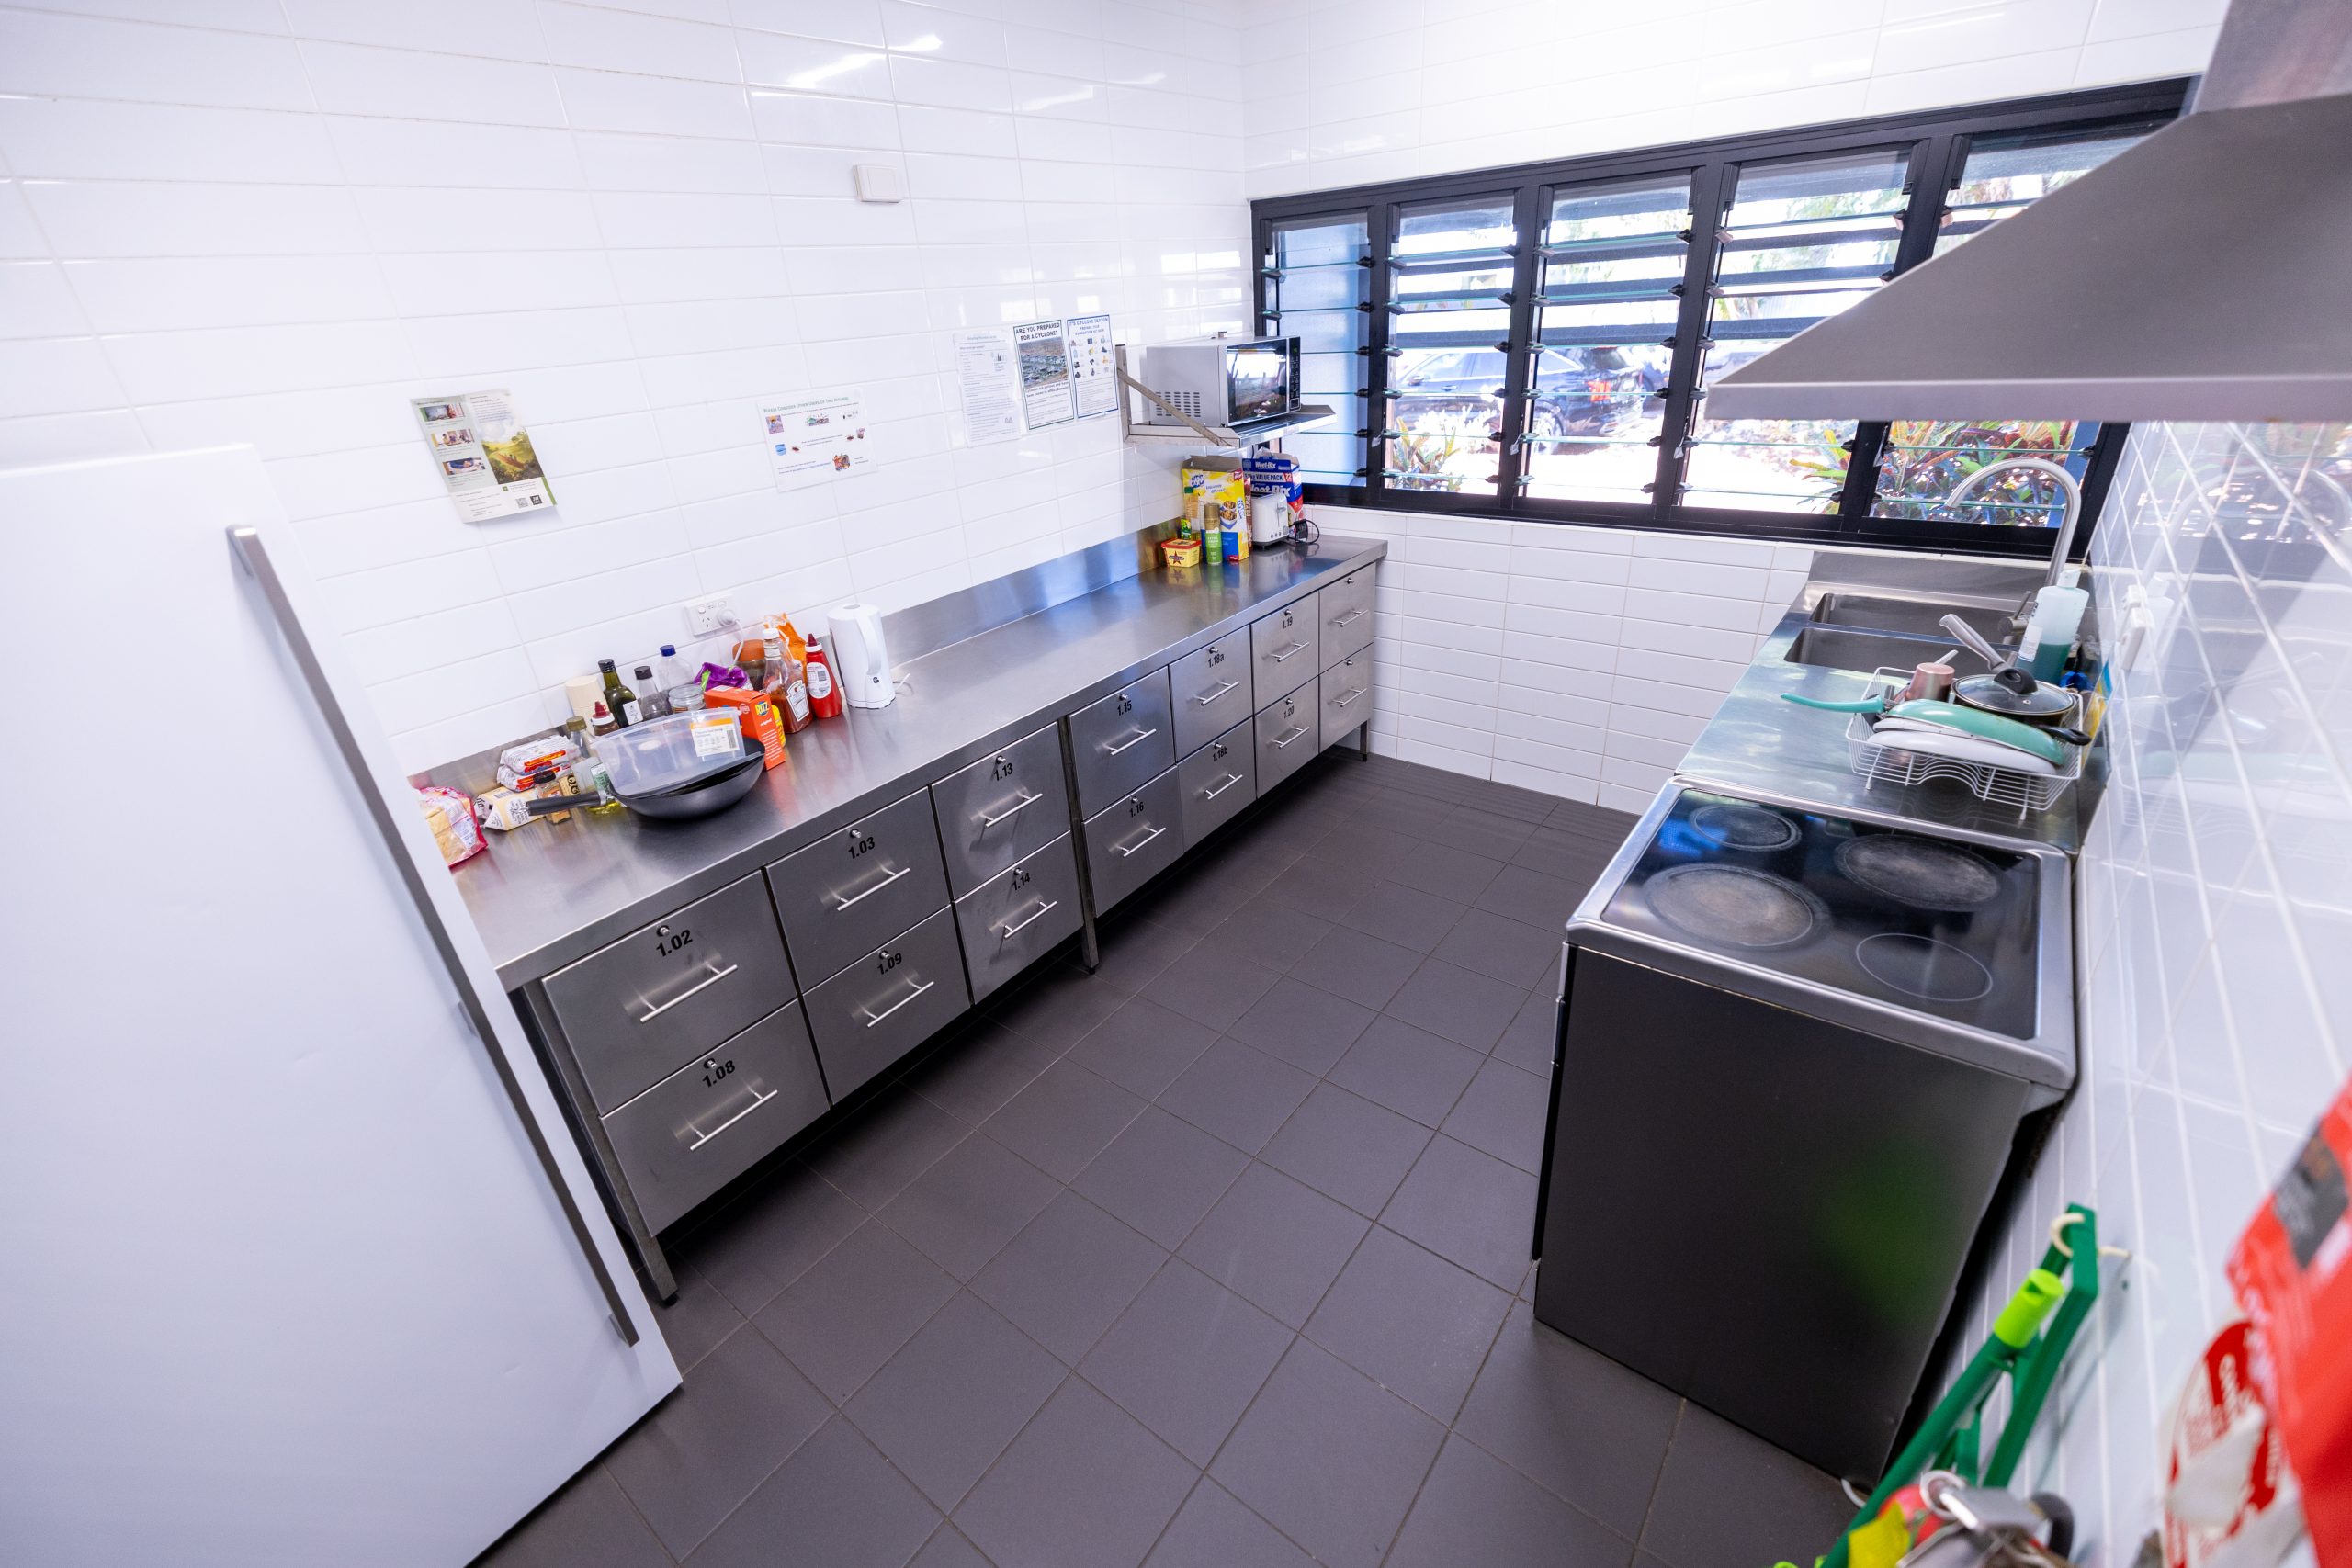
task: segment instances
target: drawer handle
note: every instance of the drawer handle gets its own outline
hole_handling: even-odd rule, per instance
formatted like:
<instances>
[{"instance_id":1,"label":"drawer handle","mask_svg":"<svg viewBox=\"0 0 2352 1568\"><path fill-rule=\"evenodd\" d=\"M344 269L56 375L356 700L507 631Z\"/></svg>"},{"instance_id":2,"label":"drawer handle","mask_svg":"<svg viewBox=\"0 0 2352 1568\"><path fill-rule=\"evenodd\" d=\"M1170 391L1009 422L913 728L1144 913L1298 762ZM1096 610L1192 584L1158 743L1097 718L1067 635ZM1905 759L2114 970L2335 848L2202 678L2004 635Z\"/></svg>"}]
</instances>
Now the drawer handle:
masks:
<instances>
[{"instance_id":1,"label":"drawer handle","mask_svg":"<svg viewBox=\"0 0 2352 1568\"><path fill-rule=\"evenodd\" d=\"M1355 689L1336 699L1332 705L1336 708L1343 709L1366 694L1368 687Z\"/></svg>"},{"instance_id":2,"label":"drawer handle","mask_svg":"<svg viewBox=\"0 0 2352 1568\"><path fill-rule=\"evenodd\" d=\"M1007 941L1059 906L1057 900L1045 900L1026 918L1016 923L1009 924L1000 928L1000 938Z\"/></svg>"},{"instance_id":3,"label":"drawer handle","mask_svg":"<svg viewBox=\"0 0 2352 1568\"><path fill-rule=\"evenodd\" d=\"M1128 858L1147 847L1168 829L1163 827L1153 827L1141 839L1131 844L1112 846L1112 852L1123 858Z\"/></svg>"},{"instance_id":4,"label":"drawer handle","mask_svg":"<svg viewBox=\"0 0 2352 1568\"><path fill-rule=\"evenodd\" d=\"M1199 705L1207 706L1228 693L1238 688L1239 682L1232 680L1227 680L1210 691L1198 695L1193 699Z\"/></svg>"},{"instance_id":5,"label":"drawer handle","mask_svg":"<svg viewBox=\"0 0 2352 1568\"><path fill-rule=\"evenodd\" d=\"M1294 642L1289 648L1282 651L1271 653L1269 657L1272 662L1280 663L1306 649L1306 645L1301 642Z\"/></svg>"},{"instance_id":6,"label":"drawer handle","mask_svg":"<svg viewBox=\"0 0 2352 1568\"><path fill-rule=\"evenodd\" d=\"M1021 799L1007 810L992 815L982 813L976 818L982 829L989 829L1013 818L1029 807L1043 798L1042 794L1034 792L1024 792Z\"/></svg>"},{"instance_id":7,"label":"drawer handle","mask_svg":"<svg viewBox=\"0 0 2352 1568\"><path fill-rule=\"evenodd\" d=\"M1358 607L1339 617L1332 618L1329 624L1336 628L1344 628L1367 613L1363 608Z\"/></svg>"},{"instance_id":8,"label":"drawer handle","mask_svg":"<svg viewBox=\"0 0 2352 1568\"><path fill-rule=\"evenodd\" d=\"M715 969L704 979L672 999L655 1006L637 1020L640 1024L651 1021L654 1018L735 972L738 965L730 964L722 968Z\"/></svg>"},{"instance_id":9,"label":"drawer handle","mask_svg":"<svg viewBox=\"0 0 2352 1568\"><path fill-rule=\"evenodd\" d=\"M688 1145L688 1152L697 1150L777 1096L779 1091L770 1090L763 1092L755 1088L752 1091L755 1097L751 1104L708 1132L697 1132L694 1141Z\"/></svg>"},{"instance_id":10,"label":"drawer handle","mask_svg":"<svg viewBox=\"0 0 2352 1568\"><path fill-rule=\"evenodd\" d=\"M1295 726L1281 736L1276 738L1272 744L1277 749L1285 748L1308 732L1308 728L1304 726Z\"/></svg>"},{"instance_id":11,"label":"drawer handle","mask_svg":"<svg viewBox=\"0 0 2352 1568\"><path fill-rule=\"evenodd\" d=\"M1119 744L1106 746L1105 750L1107 755L1117 756L1158 733L1156 728L1143 728Z\"/></svg>"},{"instance_id":12,"label":"drawer handle","mask_svg":"<svg viewBox=\"0 0 2352 1568\"><path fill-rule=\"evenodd\" d=\"M891 870L879 881L855 896L844 898L836 906L835 913L844 912L856 904L886 888L897 881L911 873L911 867L901 867Z\"/></svg>"},{"instance_id":13,"label":"drawer handle","mask_svg":"<svg viewBox=\"0 0 2352 1568\"><path fill-rule=\"evenodd\" d=\"M1213 788L1203 791L1203 799L1213 800L1220 795L1242 781L1244 776L1233 772Z\"/></svg>"},{"instance_id":14,"label":"drawer handle","mask_svg":"<svg viewBox=\"0 0 2352 1568\"><path fill-rule=\"evenodd\" d=\"M872 1013L869 1008L865 1028L870 1029L881 1023L890 1016L916 999L933 987L935 982L925 980L914 983L914 988L891 1006L878 1013Z\"/></svg>"}]
</instances>

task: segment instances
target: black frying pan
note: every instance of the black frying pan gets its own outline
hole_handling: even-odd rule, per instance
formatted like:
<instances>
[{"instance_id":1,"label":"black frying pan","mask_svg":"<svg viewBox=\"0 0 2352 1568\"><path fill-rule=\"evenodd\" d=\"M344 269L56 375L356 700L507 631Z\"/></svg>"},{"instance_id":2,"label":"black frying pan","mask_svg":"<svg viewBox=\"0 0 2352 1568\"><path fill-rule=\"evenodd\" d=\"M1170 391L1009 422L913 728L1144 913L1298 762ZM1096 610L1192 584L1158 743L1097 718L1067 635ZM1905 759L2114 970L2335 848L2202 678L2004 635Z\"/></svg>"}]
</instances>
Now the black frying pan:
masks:
<instances>
[{"instance_id":1,"label":"black frying pan","mask_svg":"<svg viewBox=\"0 0 2352 1568\"><path fill-rule=\"evenodd\" d=\"M707 817L729 807L750 793L764 771L764 748L756 738L743 738L744 756L718 771L665 790L641 794L614 791L615 796L634 814L656 819L683 820ZM596 805L596 796L583 794L527 801L523 808L526 816L535 817Z\"/></svg>"}]
</instances>

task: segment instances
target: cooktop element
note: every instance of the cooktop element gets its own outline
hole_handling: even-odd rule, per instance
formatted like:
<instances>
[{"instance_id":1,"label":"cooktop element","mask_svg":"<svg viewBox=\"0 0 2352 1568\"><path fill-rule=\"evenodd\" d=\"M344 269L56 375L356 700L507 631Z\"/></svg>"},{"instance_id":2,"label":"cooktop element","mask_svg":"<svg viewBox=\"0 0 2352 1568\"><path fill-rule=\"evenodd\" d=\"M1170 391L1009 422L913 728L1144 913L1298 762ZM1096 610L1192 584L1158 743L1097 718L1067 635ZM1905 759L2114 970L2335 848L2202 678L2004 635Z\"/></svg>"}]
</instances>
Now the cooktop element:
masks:
<instances>
[{"instance_id":1,"label":"cooktop element","mask_svg":"<svg viewBox=\"0 0 2352 1568\"><path fill-rule=\"evenodd\" d=\"M2017 1039L2031 1040L2037 1028L2039 863L2035 856L1947 840L1793 807L1766 806L1686 788L1676 799L1601 913L1606 924L1820 986Z\"/></svg>"}]
</instances>

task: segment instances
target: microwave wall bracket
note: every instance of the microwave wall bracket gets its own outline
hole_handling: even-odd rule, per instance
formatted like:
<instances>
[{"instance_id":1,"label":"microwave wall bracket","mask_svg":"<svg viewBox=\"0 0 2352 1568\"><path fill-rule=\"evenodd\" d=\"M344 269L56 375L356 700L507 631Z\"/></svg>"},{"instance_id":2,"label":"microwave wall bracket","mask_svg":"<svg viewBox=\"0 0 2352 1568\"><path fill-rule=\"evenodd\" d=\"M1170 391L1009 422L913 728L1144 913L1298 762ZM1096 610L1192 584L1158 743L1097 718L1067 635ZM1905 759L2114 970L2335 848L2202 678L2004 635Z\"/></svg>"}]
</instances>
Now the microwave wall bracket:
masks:
<instances>
[{"instance_id":1,"label":"microwave wall bracket","mask_svg":"<svg viewBox=\"0 0 2352 1568\"><path fill-rule=\"evenodd\" d=\"M1161 395L1135 378L1128 369L1126 344L1114 344L1114 371L1122 390L1118 406L1123 435L1129 442L1202 441L1221 447L1258 446L1284 432L1323 423L1335 415L1329 406L1303 404L1283 414L1235 426L1205 424L1175 407ZM1182 422L1182 427L1139 424L1134 420L1131 393L1139 393L1170 417Z\"/></svg>"}]
</instances>

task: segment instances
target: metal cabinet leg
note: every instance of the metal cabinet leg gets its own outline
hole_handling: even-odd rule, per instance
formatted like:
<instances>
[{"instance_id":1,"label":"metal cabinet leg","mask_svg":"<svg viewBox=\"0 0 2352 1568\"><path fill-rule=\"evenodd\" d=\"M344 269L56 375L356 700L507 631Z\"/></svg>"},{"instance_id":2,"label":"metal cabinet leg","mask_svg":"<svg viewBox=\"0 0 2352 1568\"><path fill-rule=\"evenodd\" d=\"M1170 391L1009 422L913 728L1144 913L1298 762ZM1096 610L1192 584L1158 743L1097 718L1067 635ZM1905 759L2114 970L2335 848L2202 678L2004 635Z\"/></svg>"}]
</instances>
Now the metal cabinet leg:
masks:
<instances>
[{"instance_id":1,"label":"metal cabinet leg","mask_svg":"<svg viewBox=\"0 0 2352 1568\"><path fill-rule=\"evenodd\" d=\"M1068 717L1057 722L1069 815L1070 839L1079 881L1081 919L1080 953L1083 965L1090 975L1098 970L1101 961L1096 914L1086 841L1086 835Z\"/></svg>"},{"instance_id":2,"label":"metal cabinet leg","mask_svg":"<svg viewBox=\"0 0 2352 1568\"><path fill-rule=\"evenodd\" d=\"M1360 761L1368 761L1370 754L1369 748L1369 724L1368 719L1359 725L1356 739L1356 745Z\"/></svg>"}]
</instances>

